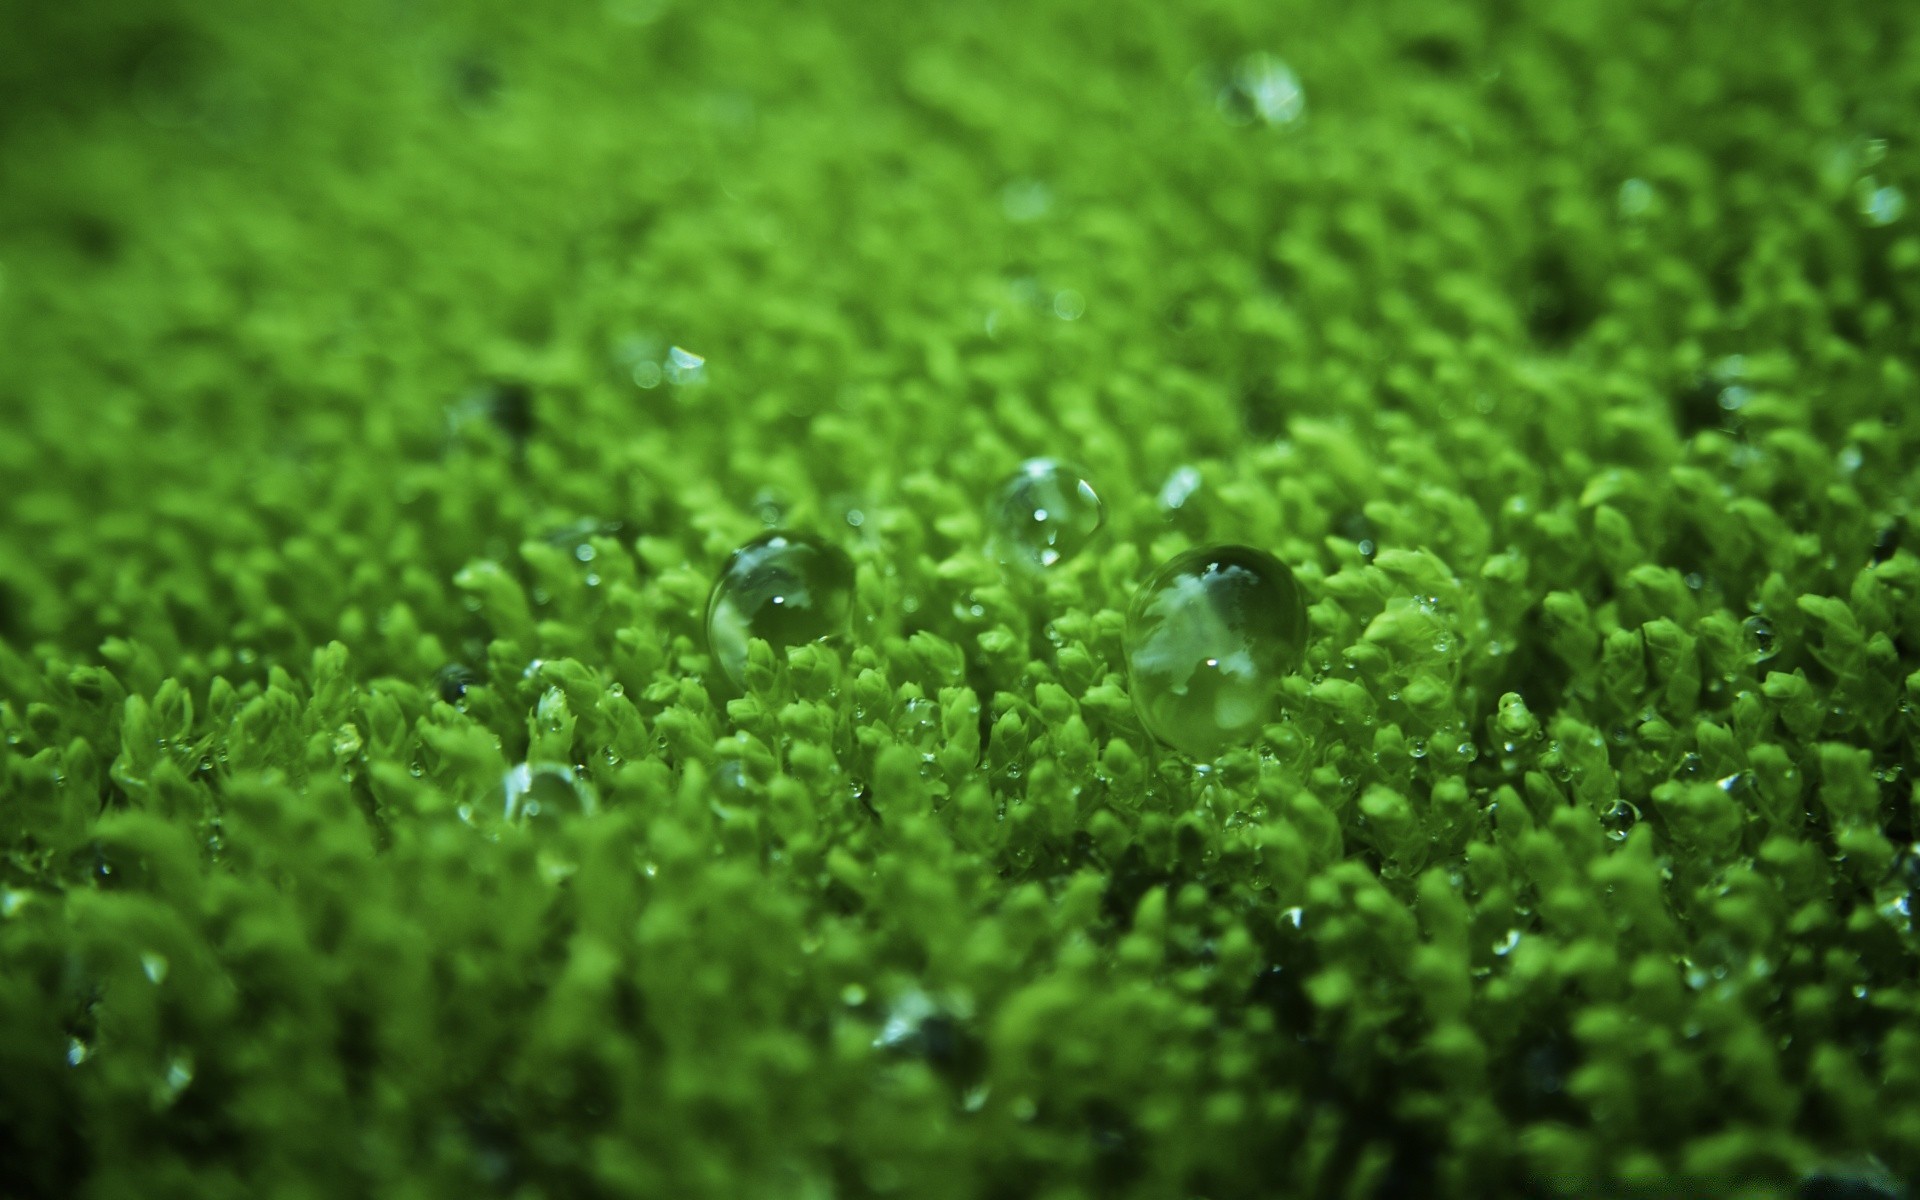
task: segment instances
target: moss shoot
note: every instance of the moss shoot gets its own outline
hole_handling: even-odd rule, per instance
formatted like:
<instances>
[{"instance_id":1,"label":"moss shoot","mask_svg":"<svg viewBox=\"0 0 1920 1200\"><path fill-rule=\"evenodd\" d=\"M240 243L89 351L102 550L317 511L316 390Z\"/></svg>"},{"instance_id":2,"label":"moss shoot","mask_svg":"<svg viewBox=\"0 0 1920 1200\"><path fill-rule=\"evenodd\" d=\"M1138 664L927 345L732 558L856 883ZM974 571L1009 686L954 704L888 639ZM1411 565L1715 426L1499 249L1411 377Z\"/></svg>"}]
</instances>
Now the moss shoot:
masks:
<instances>
[{"instance_id":1,"label":"moss shoot","mask_svg":"<svg viewBox=\"0 0 1920 1200\"><path fill-rule=\"evenodd\" d=\"M1920 1172L1920 855L1913 815L1920 723L1920 6L1876 0L1018 2L15 0L0 53L0 1197L1020 1200L1621 1196L1904 1197ZM1269 722L1199 763L1152 738L1128 689L1125 613L1160 563L1223 542L1274 555L1296 577L1308 618L1303 664L1276 684ZM826 639L709 645L707 600L729 553L776 528L847 554L846 624ZM997 489L1030 458L1074 462L1104 504L1104 526L1039 571L1010 569L995 551Z\"/></svg>"}]
</instances>

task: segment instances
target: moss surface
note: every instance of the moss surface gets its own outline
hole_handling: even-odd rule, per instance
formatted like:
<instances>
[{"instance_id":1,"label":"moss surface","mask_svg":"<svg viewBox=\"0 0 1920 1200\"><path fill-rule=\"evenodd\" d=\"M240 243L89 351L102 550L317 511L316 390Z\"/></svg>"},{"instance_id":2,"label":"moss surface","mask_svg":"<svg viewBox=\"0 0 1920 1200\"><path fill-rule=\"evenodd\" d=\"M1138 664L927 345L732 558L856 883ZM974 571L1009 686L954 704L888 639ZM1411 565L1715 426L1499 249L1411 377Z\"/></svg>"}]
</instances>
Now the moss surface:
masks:
<instances>
[{"instance_id":1,"label":"moss surface","mask_svg":"<svg viewBox=\"0 0 1920 1200\"><path fill-rule=\"evenodd\" d=\"M1920 9L1904 3L1013 3L796 5L650 0L583 4L15 0L0 50L0 1196L1165 1197L1694 1194L1894 1196L1920 1169L1920 988L1911 915L1920 563L1909 528L1920 421ZM1156 562L1210 540L1263 547L1295 567L1310 605L1312 649L1261 743L1199 769L1146 739L1125 690L1120 614ZM727 689L703 642L706 591L727 552L771 523L832 538L857 564L853 637L751 661L748 696ZM1038 453L1084 463L1110 514L1094 545L1040 580L1006 576L988 551L995 485Z\"/></svg>"}]
</instances>

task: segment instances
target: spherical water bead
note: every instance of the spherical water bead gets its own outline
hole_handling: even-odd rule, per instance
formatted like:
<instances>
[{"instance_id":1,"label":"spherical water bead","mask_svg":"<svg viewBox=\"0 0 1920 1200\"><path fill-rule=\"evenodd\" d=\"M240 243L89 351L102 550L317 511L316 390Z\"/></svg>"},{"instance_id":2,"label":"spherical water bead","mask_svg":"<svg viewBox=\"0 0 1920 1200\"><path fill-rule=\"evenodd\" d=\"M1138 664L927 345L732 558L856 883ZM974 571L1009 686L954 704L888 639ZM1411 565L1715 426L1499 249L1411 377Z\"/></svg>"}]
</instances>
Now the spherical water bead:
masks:
<instances>
[{"instance_id":1,"label":"spherical water bead","mask_svg":"<svg viewBox=\"0 0 1920 1200\"><path fill-rule=\"evenodd\" d=\"M1216 546L1184 552L1164 564L1135 595L1127 617L1125 646L1134 705L1149 733L1193 758L1209 758L1228 747L1250 741L1273 715L1281 681L1304 661L1308 615L1294 574L1271 554L1243 546Z\"/></svg>"},{"instance_id":2,"label":"spherical water bead","mask_svg":"<svg viewBox=\"0 0 1920 1200\"><path fill-rule=\"evenodd\" d=\"M502 782L505 818L510 821L552 821L564 816L589 816L598 811L598 803L592 787L570 766L550 763L530 764L522 763L507 771Z\"/></svg>"},{"instance_id":3,"label":"spherical water bead","mask_svg":"<svg viewBox=\"0 0 1920 1200\"><path fill-rule=\"evenodd\" d=\"M1082 550L1105 523L1104 505L1081 469L1067 463L1045 458L1029 459L997 489L990 516L996 557L1003 563L1033 570L1049 569Z\"/></svg>"},{"instance_id":4,"label":"spherical water bead","mask_svg":"<svg viewBox=\"0 0 1920 1200\"><path fill-rule=\"evenodd\" d=\"M732 552L710 595L707 617L708 642L718 666L736 688L745 689L748 642L756 637L769 643L776 651L842 634L849 628L855 572L850 557L837 547L804 535L771 531Z\"/></svg>"}]
</instances>

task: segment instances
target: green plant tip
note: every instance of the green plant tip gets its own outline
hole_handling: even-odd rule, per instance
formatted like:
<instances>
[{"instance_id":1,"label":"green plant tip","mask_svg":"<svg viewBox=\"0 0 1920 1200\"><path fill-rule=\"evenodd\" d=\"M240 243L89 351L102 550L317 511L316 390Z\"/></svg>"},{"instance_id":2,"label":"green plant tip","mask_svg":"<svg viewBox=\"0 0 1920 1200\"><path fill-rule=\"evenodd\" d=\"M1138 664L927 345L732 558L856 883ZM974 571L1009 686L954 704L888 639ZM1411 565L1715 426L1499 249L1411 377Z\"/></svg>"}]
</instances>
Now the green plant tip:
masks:
<instances>
[{"instance_id":1,"label":"green plant tip","mask_svg":"<svg viewBox=\"0 0 1920 1200\"><path fill-rule=\"evenodd\" d=\"M1186 551L1163 564L1134 596L1126 623L1126 657L1135 708L1147 730L1161 741L1194 758L1208 758L1229 747L1249 741L1272 716L1280 681L1301 664L1306 646L1307 618L1299 587L1291 570L1269 553L1248 547L1227 545Z\"/></svg>"},{"instance_id":2,"label":"green plant tip","mask_svg":"<svg viewBox=\"0 0 1920 1200\"><path fill-rule=\"evenodd\" d=\"M1003 564L1036 571L1052 568L1086 548L1105 522L1105 507L1083 471L1072 464L1048 458L1029 459L996 490L991 517L996 555Z\"/></svg>"},{"instance_id":3,"label":"green plant tip","mask_svg":"<svg viewBox=\"0 0 1920 1200\"><path fill-rule=\"evenodd\" d=\"M766 641L777 651L844 633L848 627L853 588L853 565L846 552L813 537L775 531L754 539L732 553L713 587L708 604L707 629L709 647L720 669L736 688L745 689L748 642L756 638Z\"/></svg>"}]
</instances>

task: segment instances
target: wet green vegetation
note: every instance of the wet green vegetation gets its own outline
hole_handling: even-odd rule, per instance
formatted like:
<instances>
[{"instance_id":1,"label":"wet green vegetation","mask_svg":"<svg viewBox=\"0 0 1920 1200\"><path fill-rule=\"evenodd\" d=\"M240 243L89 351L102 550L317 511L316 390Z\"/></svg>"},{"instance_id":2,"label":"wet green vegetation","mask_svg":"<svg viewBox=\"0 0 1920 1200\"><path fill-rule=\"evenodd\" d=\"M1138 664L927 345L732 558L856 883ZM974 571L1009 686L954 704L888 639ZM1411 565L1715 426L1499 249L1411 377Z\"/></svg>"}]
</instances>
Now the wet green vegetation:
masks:
<instances>
[{"instance_id":1,"label":"wet green vegetation","mask_svg":"<svg viewBox=\"0 0 1920 1200\"><path fill-rule=\"evenodd\" d=\"M1920 1169L1920 950L1914 926L1920 478L1920 12L1897 4L1005 4L800 6L639 0L578 4L27 2L0 43L0 1196L896 1197L1897 1196ZM1276 679L1270 721L1192 760L1155 739L1129 691L1126 613L1161 563L1221 543L1285 563L1307 611L1299 668ZM845 624L710 641L709 602L732 552L777 528L845 552ZM1004 485L1031 458L1077 464L1105 509L1038 542L1039 570L1001 563Z\"/></svg>"}]
</instances>

